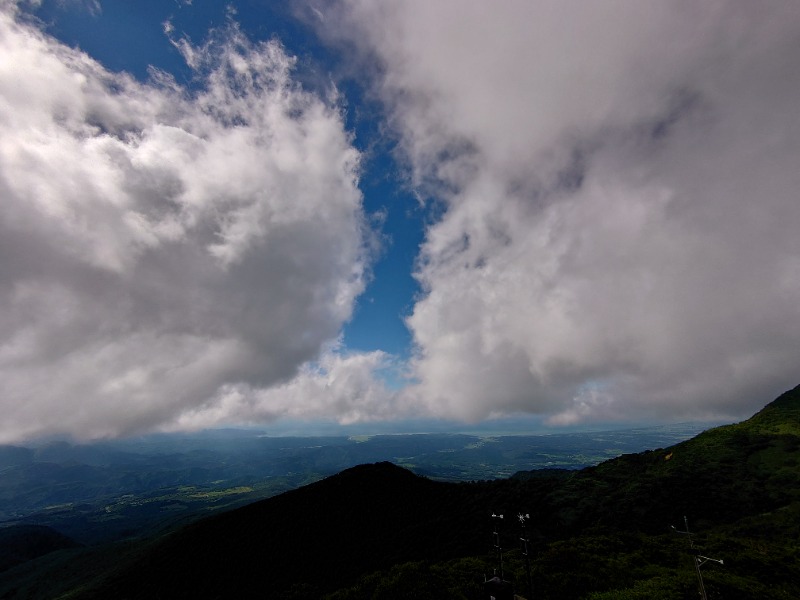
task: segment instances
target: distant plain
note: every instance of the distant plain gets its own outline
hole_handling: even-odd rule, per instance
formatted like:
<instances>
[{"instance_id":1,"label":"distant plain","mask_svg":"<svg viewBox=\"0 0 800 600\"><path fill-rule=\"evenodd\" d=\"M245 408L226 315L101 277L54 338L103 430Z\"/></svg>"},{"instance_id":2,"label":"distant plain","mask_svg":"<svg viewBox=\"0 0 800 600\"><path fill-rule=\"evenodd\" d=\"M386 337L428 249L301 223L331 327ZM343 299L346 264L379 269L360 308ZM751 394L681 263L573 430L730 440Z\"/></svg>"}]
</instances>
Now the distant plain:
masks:
<instances>
[{"instance_id":1,"label":"distant plain","mask_svg":"<svg viewBox=\"0 0 800 600\"><path fill-rule=\"evenodd\" d=\"M205 431L191 434L160 434L131 439L82 444L54 441L28 446L0 446L0 520L5 524L33 524L53 527L81 543L90 544L146 535L177 523L238 506L305 485L358 464L389 461L435 480L474 481L509 477L517 471L537 469L580 469L625 454L667 447L696 435L711 424L684 423L626 430L563 433L544 435L478 435L439 433L396 435L269 437L262 431L239 429Z\"/></svg>"}]
</instances>

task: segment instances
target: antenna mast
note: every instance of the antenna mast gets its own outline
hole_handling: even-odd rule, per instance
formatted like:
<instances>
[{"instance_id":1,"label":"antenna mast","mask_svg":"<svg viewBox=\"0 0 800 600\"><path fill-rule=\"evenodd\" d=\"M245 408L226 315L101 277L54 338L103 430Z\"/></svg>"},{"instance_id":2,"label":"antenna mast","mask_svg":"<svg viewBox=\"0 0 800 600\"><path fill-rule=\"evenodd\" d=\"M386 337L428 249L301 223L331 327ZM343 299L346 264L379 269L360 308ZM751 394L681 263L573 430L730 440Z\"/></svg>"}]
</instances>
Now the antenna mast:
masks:
<instances>
[{"instance_id":1,"label":"antenna mast","mask_svg":"<svg viewBox=\"0 0 800 600\"><path fill-rule=\"evenodd\" d=\"M530 519L530 515L519 513L518 518L522 531L522 536L520 539L523 545L523 555L525 558L528 588L529 600L533 600L533 591L530 559L528 543L529 545L529 540L526 529L526 521Z\"/></svg>"},{"instance_id":2,"label":"antenna mast","mask_svg":"<svg viewBox=\"0 0 800 600\"><path fill-rule=\"evenodd\" d=\"M494 523L494 529L493 533L494 541L494 546L497 551L497 556L500 580L504 580L503 566L502 553L502 549L500 540L499 525L503 518L502 514L498 515L494 513L491 515L492 519L497 519Z\"/></svg>"},{"instance_id":3,"label":"antenna mast","mask_svg":"<svg viewBox=\"0 0 800 600\"><path fill-rule=\"evenodd\" d=\"M672 525L672 529L677 533L685 535L688 537L689 541L695 568L698 579L700 594L702 600L707 600L707 595L705 589L701 571L701 566L707 562L710 561L716 562L720 564L724 564L722 559L716 559L704 556L697 553L692 537L694 535L689 531L688 520L686 516L684 516L685 530L683 531L678 530Z\"/></svg>"}]
</instances>

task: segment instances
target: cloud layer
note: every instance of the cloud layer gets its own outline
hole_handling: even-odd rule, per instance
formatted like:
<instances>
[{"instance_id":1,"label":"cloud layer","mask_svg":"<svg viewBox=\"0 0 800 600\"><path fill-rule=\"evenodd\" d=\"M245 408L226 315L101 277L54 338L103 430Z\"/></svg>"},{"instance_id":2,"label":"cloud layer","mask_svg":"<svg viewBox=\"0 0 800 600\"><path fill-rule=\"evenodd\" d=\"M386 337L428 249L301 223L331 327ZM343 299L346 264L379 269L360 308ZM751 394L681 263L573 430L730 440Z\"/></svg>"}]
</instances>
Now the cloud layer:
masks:
<instances>
[{"instance_id":1,"label":"cloud layer","mask_svg":"<svg viewBox=\"0 0 800 600\"><path fill-rule=\"evenodd\" d=\"M378 86L419 194L445 202L445 216L428 230L416 273L424 291L408 321L418 348L413 368L420 383L414 391L436 415L472 419L514 410L546 414L555 425L588 420L746 414L797 382L800 341L800 169L800 70L800 14L791 3L710 2L610 3L534 2L482 3L351 0L325 15L328 36L347 39L380 61Z\"/></svg>"},{"instance_id":2,"label":"cloud layer","mask_svg":"<svg viewBox=\"0 0 800 600\"><path fill-rule=\"evenodd\" d=\"M91 58L47 36L18 13L15 2L0 0L0 348L0 442L59 432L86 438L279 419L334 419L344 423L433 416L467 420L520 412L542 415L557 426L600 420L744 416L797 382L800 341L800 169L800 72L800 14L789 4L757 7L748 2L502 3L343 0L313 11L322 37L360 49L360 72L370 74L418 196L443 203L442 218L427 227L416 270L422 291L407 322L416 342L409 387L388 391L381 373L405 371L384 353L350 354L338 338L368 277L370 238L358 185L359 158L336 104L301 89L292 79L293 60L276 41L252 43L230 22L200 47L176 36L172 41L196 76L189 88L154 70L147 84L107 70Z\"/></svg>"},{"instance_id":3,"label":"cloud layer","mask_svg":"<svg viewBox=\"0 0 800 600\"><path fill-rule=\"evenodd\" d=\"M118 435L183 422L202 405L207 411L238 386L261 390L283 385L337 337L364 285L367 235L357 183L359 158L344 127L338 110L292 83L292 61L276 41L252 44L230 23L207 44L200 47L175 39L198 79L192 90L179 86L165 73L153 72L150 84L108 71L84 53L66 47L20 19L14 4L5 1L0 9L0 249L0 374L3 415L0 442L60 431L83 437ZM300 406L263 406L254 411L271 417L304 412Z\"/></svg>"}]
</instances>

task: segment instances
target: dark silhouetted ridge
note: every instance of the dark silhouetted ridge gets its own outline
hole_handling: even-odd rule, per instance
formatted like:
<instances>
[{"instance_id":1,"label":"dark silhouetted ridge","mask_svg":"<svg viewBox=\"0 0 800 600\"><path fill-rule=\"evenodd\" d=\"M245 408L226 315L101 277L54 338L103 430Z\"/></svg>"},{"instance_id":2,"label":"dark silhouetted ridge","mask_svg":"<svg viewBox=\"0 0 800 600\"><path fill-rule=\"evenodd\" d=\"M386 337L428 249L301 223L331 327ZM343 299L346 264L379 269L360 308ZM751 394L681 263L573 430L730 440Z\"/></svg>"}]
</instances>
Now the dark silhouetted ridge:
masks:
<instances>
[{"instance_id":1,"label":"dark silhouetted ridge","mask_svg":"<svg viewBox=\"0 0 800 600\"><path fill-rule=\"evenodd\" d=\"M22 563L57 550L80 546L75 541L49 527L38 525L15 525L7 527L0 528L0 572Z\"/></svg>"},{"instance_id":2,"label":"dark silhouetted ridge","mask_svg":"<svg viewBox=\"0 0 800 600\"><path fill-rule=\"evenodd\" d=\"M333 590L353 580L360 574L417 558L422 550L427 558L440 559L482 549L466 545L459 535L455 546L449 546L454 527L463 531L464 514L452 508L453 492L459 485L429 481L389 462L354 467L315 483L191 525L160 540L133 562L80 598L265 598L268 590L280 589L283 581L316 581L324 590Z\"/></svg>"}]
</instances>

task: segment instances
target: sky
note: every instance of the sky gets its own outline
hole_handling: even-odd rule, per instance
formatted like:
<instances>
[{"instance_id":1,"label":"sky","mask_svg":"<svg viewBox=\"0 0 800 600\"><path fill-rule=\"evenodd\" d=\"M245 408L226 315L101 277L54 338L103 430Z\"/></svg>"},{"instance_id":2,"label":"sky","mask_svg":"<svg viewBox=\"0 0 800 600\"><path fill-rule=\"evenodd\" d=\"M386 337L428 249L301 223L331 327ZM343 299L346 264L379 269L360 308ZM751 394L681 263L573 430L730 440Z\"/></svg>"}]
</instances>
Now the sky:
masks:
<instances>
[{"instance_id":1,"label":"sky","mask_svg":"<svg viewBox=\"0 0 800 600\"><path fill-rule=\"evenodd\" d=\"M745 418L800 381L800 10L795 2L661 0L657 2L342 0L232 0L0 0L0 443L61 435L84 440L235 425L311 431L315 424L387 431L444 426L467 429L500 422L547 430L621 424Z\"/></svg>"}]
</instances>

